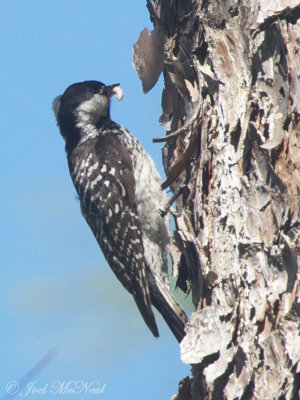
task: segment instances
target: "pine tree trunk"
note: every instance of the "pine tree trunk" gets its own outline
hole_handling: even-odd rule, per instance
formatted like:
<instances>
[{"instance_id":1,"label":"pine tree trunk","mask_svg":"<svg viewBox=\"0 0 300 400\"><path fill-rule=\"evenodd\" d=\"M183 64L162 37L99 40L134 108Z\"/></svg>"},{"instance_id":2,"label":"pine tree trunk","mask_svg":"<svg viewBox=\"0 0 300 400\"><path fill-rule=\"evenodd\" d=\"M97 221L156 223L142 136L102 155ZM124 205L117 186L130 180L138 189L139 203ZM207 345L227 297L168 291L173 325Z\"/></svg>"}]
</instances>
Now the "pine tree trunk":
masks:
<instances>
[{"instance_id":1,"label":"pine tree trunk","mask_svg":"<svg viewBox=\"0 0 300 400\"><path fill-rule=\"evenodd\" d=\"M154 4L148 0L147 5L155 28L150 38L144 31L134 48L134 61L146 92L154 85L162 70L166 86L162 95L163 114L160 121L168 132L163 153L163 160L167 177L165 187L170 186L173 192L180 190L176 202L177 213L174 240L171 250L179 287L186 292L190 287L195 309L186 328L186 335L180 345L182 362L192 365L192 377L183 380L176 400L191 399L300 399L300 336L299 332L300 298L299 275L300 243L300 1L284 0L273 1L261 0L157 0Z\"/></svg>"}]
</instances>

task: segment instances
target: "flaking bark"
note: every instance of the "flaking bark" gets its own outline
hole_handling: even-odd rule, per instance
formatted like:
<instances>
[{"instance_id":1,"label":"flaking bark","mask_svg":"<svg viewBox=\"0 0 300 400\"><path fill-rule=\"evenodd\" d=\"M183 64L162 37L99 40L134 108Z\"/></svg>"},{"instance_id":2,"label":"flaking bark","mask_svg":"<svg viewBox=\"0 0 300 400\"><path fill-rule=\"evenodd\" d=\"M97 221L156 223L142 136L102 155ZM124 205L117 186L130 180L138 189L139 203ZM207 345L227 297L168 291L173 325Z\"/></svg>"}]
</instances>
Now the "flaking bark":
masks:
<instances>
[{"instance_id":1,"label":"flaking bark","mask_svg":"<svg viewBox=\"0 0 300 400\"><path fill-rule=\"evenodd\" d=\"M186 185L176 201L178 214L172 249L174 268L178 273L178 286L186 292L190 287L195 308L186 327L186 335L180 345L182 362L192 364L192 375L181 382L177 400L220 399L300 399L300 297L299 276L300 242L300 1L280 0L272 2L264 0L191 0L181 1L163 0L153 3L149 0L147 4L152 22L163 34L164 46L160 44L155 51L162 52L165 87L162 96L163 113L160 120L169 135L163 150L163 161L167 177L166 183L174 192L182 185Z\"/></svg>"}]
</instances>

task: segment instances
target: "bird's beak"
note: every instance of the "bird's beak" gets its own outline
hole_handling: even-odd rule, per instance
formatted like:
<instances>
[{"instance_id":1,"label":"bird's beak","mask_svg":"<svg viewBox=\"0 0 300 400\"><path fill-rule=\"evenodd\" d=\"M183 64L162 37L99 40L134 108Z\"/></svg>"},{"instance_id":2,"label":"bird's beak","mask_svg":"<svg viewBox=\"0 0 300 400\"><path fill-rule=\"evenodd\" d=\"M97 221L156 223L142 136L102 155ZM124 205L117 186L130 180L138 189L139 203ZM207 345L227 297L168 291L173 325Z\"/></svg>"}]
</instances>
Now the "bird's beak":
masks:
<instances>
[{"instance_id":1,"label":"bird's beak","mask_svg":"<svg viewBox=\"0 0 300 400\"><path fill-rule=\"evenodd\" d=\"M124 95L123 90L118 86L121 84L112 84L114 85L107 86L107 94L110 99L114 94L115 94L118 100L121 101Z\"/></svg>"}]
</instances>

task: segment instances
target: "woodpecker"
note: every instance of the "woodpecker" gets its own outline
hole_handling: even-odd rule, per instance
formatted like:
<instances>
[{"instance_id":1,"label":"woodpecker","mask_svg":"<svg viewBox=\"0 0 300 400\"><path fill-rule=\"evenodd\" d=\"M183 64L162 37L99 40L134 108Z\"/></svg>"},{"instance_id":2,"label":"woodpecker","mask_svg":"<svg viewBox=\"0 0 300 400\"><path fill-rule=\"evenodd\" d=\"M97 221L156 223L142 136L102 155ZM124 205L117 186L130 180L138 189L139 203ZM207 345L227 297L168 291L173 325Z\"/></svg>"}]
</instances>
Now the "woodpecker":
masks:
<instances>
[{"instance_id":1,"label":"woodpecker","mask_svg":"<svg viewBox=\"0 0 300 400\"><path fill-rule=\"evenodd\" d=\"M124 93L118 84L106 85L97 81L86 81L73 84L66 89L64 93L54 99L52 105L61 134L65 141L65 146L70 174L79 198L82 213L94 235L108 263L121 283L132 295L145 322L156 338L159 334L152 307L153 304L161 314L179 342L185 336L184 327L187 320L186 315L171 293L169 285L167 266L167 252L166 247L169 242L169 218L161 213L169 198L161 187L161 179L153 161L133 135L129 131L111 120L110 113L110 101L114 94L121 101Z\"/></svg>"}]
</instances>

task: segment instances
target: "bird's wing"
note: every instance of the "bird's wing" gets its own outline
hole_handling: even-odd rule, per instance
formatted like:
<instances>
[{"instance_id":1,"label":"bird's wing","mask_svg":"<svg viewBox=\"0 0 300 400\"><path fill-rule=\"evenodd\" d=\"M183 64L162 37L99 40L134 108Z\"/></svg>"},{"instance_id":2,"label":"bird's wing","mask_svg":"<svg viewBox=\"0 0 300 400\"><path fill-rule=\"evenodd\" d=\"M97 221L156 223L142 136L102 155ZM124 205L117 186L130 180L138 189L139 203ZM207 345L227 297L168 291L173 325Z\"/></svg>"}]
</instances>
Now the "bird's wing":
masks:
<instances>
[{"instance_id":1,"label":"bird's wing","mask_svg":"<svg viewBox=\"0 0 300 400\"><path fill-rule=\"evenodd\" d=\"M117 277L129 292L133 294L136 303L146 323L155 336L159 335L151 305L151 299L147 276L147 268L144 255L143 240L134 197L135 186L132 163L128 151L117 134L104 136L87 149L85 171L81 178L81 185L78 189L82 212L97 240L109 264Z\"/></svg>"}]
</instances>

